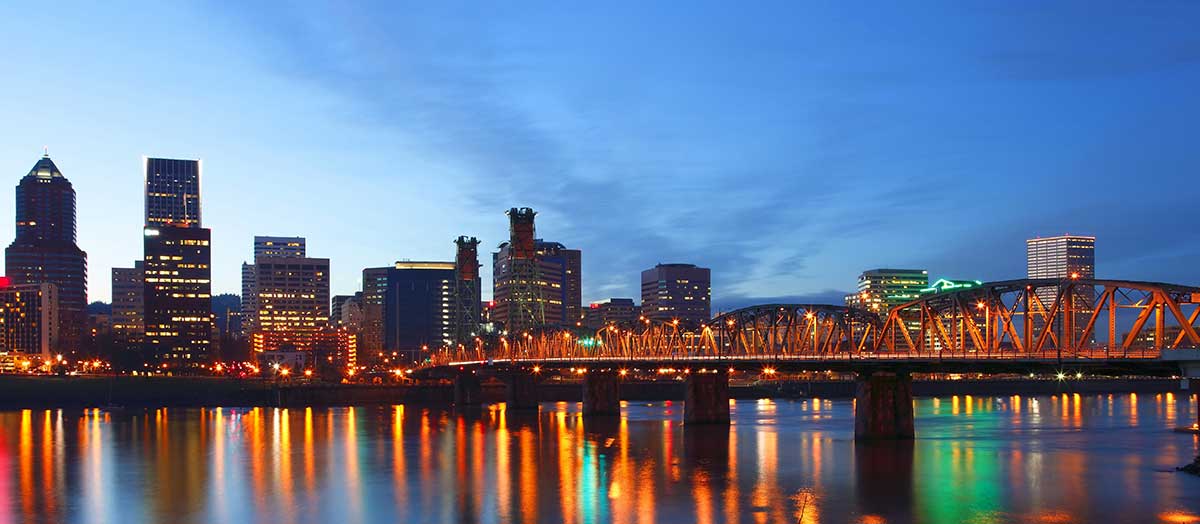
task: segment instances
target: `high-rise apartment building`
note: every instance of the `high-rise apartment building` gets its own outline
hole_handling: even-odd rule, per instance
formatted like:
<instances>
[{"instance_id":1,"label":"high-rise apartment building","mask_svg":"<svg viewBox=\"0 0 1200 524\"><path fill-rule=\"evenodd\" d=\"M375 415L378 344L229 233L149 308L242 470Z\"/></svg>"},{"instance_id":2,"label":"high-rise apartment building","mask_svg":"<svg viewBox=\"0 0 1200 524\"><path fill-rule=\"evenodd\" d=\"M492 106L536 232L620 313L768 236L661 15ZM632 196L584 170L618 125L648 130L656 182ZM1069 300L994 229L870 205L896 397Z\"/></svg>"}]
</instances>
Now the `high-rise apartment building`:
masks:
<instances>
[{"instance_id":1,"label":"high-rise apartment building","mask_svg":"<svg viewBox=\"0 0 1200 524\"><path fill-rule=\"evenodd\" d=\"M211 289L211 231L201 227L200 179L201 175L200 160L144 158L145 192L144 267L144 342L148 357L157 364L169 367L195 367L205 364L210 354L212 330Z\"/></svg>"},{"instance_id":2,"label":"high-rise apartment building","mask_svg":"<svg viewBox=\"0 0 1200 524\"><path fill-rule=\"evenodd\" d=\"M140 350L144 334L144 267L142 261L135 261L133 268L112 268L111 297L112 314L111 319L111 327L114 337L114 341L121 351Z\"/></svg>"},{"instance_id":3,"label":"high-rise apartment building","mask_svg":"<svg viewBox=\"0 0 1200 524\"><path fill-rule=\"evenodd\" d=\"M694 326L708 321L711 317L711 270L691 264L658 264L653 268L644 270L641 274L642 315L651 320L664 321L679 320L682 324Z\"/></svg>"},{"instance_id":4,"label":"high-rise apartment building","mask_svg":"<svg viewBox=\"0 0 1200 524\"><path fill-rule=\"evenodd\" d=\"M76 201L73 186L47 155L37 161L29 173L22 178L16 188L16 237L5 253L6 272L14 285L51 283L55 285L58 299L56 318L59 323L55 352L70 352L79 350L86 321L87 287L87 256L76 244Z\"/></svg>"},{"instance_id":5,"label":"high-rise apartment building","mask_svg":"<svg viewBox=\"0 0 1200 524\"><path fill-rule=\"evenodd\" d=\"M918 299L922 294L922 290L929 288L928 270L919 269L902 269L881 268L863 271L858 278L857 291L845 297L847 306L862 308L885 316L894 307Z\"/></svg>"},{"instance_id":6,"label":"high-rise apartment building","mask_svg":"<svg viewBox=\"0 0 1200 524\"><path fill-rule=\"evenodd\" d=\"M397 263L389 272L384 307L385 326L384 349L385 354L395 353L401 362L416 362L423 358L422 351L451 345L455 333L453 306L455 287L455 264L451 262L421 262L403 261Z\"/></svg>"}]
</instances>

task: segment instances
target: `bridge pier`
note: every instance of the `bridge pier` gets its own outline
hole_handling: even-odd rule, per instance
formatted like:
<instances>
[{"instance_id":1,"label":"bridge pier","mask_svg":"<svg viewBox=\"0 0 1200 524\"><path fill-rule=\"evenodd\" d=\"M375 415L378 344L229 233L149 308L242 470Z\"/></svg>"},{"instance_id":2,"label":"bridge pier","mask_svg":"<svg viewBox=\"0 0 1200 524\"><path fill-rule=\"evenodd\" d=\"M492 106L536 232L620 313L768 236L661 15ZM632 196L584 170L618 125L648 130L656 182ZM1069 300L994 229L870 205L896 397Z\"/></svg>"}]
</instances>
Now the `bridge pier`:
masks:
<instances>
[{"instance_id":1,"label":"bridge pier","mask_svg":"<svg viewBox=\"0 0 1200 524\"><path fill-rule=\"evenodd\" d=\"M611 370L589 370L584 374L583 385L583 408L582 415L591 416L620 415L619 377L617 373Z\"/></svg>"},{"instance_id":2,"label":"bridge pier","mask_svg":"<svg viewBox=\"0 0 1200 524\"><path fill-rule=\"evenodd\" d=\"M911 375L907 373L869 372L865 376L860 374L856 382L855 425L855 440L901 440L914 438L914 419Z\"/></svg>"},{"instance_id":3,"label":"bridge pier","mask_svg":"<svg viewBox=\"0 0 1200 524\"><path fill-rule=\"evenodd\" d=\"M481 383L477 375L472 371L467 371L459 373L455 376L453 384L453 399L455 406L470 406L482 404L482 392Z\"/></svg>"},{"instance_id":4,"label":"bridge pier","mask_svg":"<svg viewBox=\"0 0 1200 524\"><path fill-rule=\"evenodd\" d=\"M728 424L730 420L728 373L722 369L714 372L697 372L689 374L686 383L686 391L684 409L684 416L685 424Z\"/></svg>"},{"instance_id":5,"label":"bridge pier","mask_svg":"<svg viewBox=\"0 0 1200 524\"><path fill-rule=\"evenodd\" d=\"M535 377L531 374L518 370L509 374L505 377L506 389L506 409L511 410L536 410L539 406L539 401Z\"/></svg>"}]
</instances>

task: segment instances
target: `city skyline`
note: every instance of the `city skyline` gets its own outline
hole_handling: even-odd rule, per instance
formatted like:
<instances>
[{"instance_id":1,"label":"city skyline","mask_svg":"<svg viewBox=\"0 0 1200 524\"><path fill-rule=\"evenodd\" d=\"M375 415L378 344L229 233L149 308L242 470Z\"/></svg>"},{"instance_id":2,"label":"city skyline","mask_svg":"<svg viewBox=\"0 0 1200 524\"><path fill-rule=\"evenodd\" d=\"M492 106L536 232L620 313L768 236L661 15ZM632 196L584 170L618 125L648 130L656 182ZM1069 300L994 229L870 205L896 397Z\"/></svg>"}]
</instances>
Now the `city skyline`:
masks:
<instances>
[{"instance_id":1,"label":"city skyline","mask_svg":"<svg viewBox=\"0 0 1200 524\"><path fill-rule=\"evenodd\" d=\"M1186 96L1200 75L1179 29L1195 7L1161 8L1130 18L1115 7L1070 6L1038 12L984 12L946 6L900 21L884 8L850 25L837 7L811 8L801 22L810 34L752 13L738 13L741 28L730 27L721 49L706 46L696 27L666 29L678 44L636 37L598 49L591 41L614 21L589 17L598 27L584 31L564 13L538 13L549 28L518 37L505 30L529 14L497 7L495 30L460 48L465 64L437 48L440 37L421 27L421 12L407 19L386 8L372 14L412 30L402 39L385 34L380 48L363 50L378 24L357 36L358 14L285 7L279 22L267 21L261 37L227 38L258 18L254 12L223 13L200 40L162 38L162 49L142 49L126 30L157 16L166 28L205 7L157 6L121 16L77 7L78 16L8 5L0 26L14 36L13 68L46 78L68 70L78 82L102 87L94 94L21 83L4 86L0 110L15 131L0 142L0 171L15 185L45 144L78 193L79 246L89 254L89 300L110 301L109 268L128 267L140 251L141 155L204 159L205 222L213 231L213 293L239 293L240 262L253 235L298 235L333 259L332 294L348 294L360 288L361 270L403 260L450 260L458 234L477 236L488 253L507 237L502 211L514 204L540 210L539 233L585 251L584 302L637 294L637 272L660 262L690 262L714 269L713 310L785 295L838 304L863 268L922 267L939 276L992 280L1022 275L1021 246L1027 238L1077 232L1100 237L1097 276L1195 283L1198 277L1187 261L1200 250L1197 233L1098 205L1104 195L1151 195L1128 181L1150 175L1164 187L1185 184L1200 164L1185 132L1200 113ZM137 71L151 65L173 72L193 70L213 78L201 87L170 80L151 91L136 86ZM597 102L583 72L566 64L577 53L594 60L600 74L613 74L613 95ZM633 26L656 29L661 9L650 7L617 9ZM730 14L710 5L682 16L703 26ZM892 37L907 44L906 61L880 67ZM333 21L312 35L283 24L320 18ZM64 32L60 42L48 43L29 32L52 23ZM442 28L452 34L469 34L479 20L469 16ZM1163 208L1186 206L1191 195L1182 190L1161 196ZM107 56L125 56L104 73L86 64ZM168 125L155 114L178 105L180 126ZM952 14L955 28L914 38ZM6 198L0 228L12 231L13 202ZM643 63L625 64L628 45L646 51ZM777 61L802 50L808 59L777 70ZM409 228L396 221L394 208L422 218ZM1116 30L1136 36L1128 46L1103 37ZM94 49L83 47L96 26L107 27ZM880 44L861 44L861 35L885 30ZM193 57L186 65L162 63L169 54ZM647 77L665 60L682 66ZM457 96L479 126L450 103ZM304 52L315 58L312 66L293 63ZM391 58L389 52L409 49L413 58ZM645 205L650 195L662 197L661 206ZM769 51L764 61L739 59ZM863 59L843 48L854 42ZM1075 193L1065 206L1055 195ZM321 42L335 36L344 48Z\"/></svg>"}]
</instances>

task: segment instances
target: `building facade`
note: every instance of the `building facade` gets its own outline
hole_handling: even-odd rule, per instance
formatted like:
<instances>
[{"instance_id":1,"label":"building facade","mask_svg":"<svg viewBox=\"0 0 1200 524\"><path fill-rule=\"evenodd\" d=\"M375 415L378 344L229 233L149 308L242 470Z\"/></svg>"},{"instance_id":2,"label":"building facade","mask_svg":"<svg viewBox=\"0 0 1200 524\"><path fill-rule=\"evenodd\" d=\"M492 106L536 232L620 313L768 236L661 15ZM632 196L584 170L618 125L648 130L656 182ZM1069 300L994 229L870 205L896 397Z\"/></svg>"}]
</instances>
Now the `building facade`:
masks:
<instances>
[{"instance_id":1,"label":"building facade","mask_svg":"<svg viewBox=\"0 0 1200 524\"><path fill-rule=\"evenodd\" d=\"M364 268L361 307L362 317L358 350L359 359L360 363L369 365L379 362L383 357L385 327L384 322L384 310L389 273L393 267Z\"/></svg>"},{"instance_id":2,"label":"building facade","mask_svg":"<svg viewBox=\"0 0 1200 524\"><path fill-rule=\"evenodd\" d=\"M190 368L205 365L210 352L212 333L210 246L210 230L202 228L167 227L146 228L144 237L143 288L146 357L154 363L171 368Z\"/></svg>"},{"instance_id":3,"label":"building facade","mask_svg":"<svg viewBox=\"0 0 1200 524\"><path fill-rule=\"evenodd\" d=\"M524 285L523 280L528 277L522 275L517 265L531 263L513 259L512 243L506 242L501 244L497 252L493 252L493 308L490 320L502 323L509 332L519 332L542 326L558 327L575 326L581 321L581 250L566 248L562 243L539 240L534 241L535 256L532 263L537 270L530 276L534 281L532 286ZM532 315L522 313L517 301L526 300L531 304ZM521 296L524 292L532 295L526 299Z\"/></svg>"},{"instance_id":4,"label":"building facade","mask_svg":"<svg viewBox=\"0 0 1200 524\"><path fill-rule=\"evenodd\" d=\"M711 319L711 270L691 264L676 264L660 264L641 272L642 315L650 320L667 322L677 320L686 325L698 325Z\"/></svg>"},{"instance_id":5,"label":"building facade","mask_svg":"<svg viewBox=\"0 0 1200 524\"><path fill-rule=\"evenodd\" d=\"M140 348L143 342L144 330L144 267L142 261L135 261L133 268L112 268L111 297L112 314L111 325L115 343L120 351L134 351Z\"/></svg>"},{"instance_id":6,"label":"building facade","mask_svg":"<svg viewBox=\"0 0 1200 524\"><path fill-rule=\"evenodd\" d=\"M144 158L145 178L144 281L144 344L147 359L159 367L195 368L204 365L209 359L212 343L211 276L211 231L202 227L200 192L201 169L199 160Z\"/></svg>"},{"instance_id":7,"label":"building facade","mask_svg":"<svg viewBox=\"0 0 1200 524\"><path fill-rule=\"evenodd\" d=\"M262 256L255 259L255 302L257 310L252 329L252 349L257 352L277 350L283 345L291 345L295 350L311 350L314 335L329 326L330 283L329 279L330 267L329 259L287 256Z\"/></svg>"},{"instance_id":8,"label":"building facade","mask_svg":"<svg viewBox=\"0 0 1200 524\"><path fill-rule=\"evenodd\" d=\"M885 316L893 307L918 299L924 290L930 287L929 282L928 271L921 269L908 269L878 268L864 271L859 275L856 292L846 296L845 301L848 306L862 308Z\"/></svg>"},{"instance_id":9,"label":"building facade","mask_svg":"<svg viewBox=\"0 0 1200 524\"><path fill-rule=\"evenodd\" d=\"M51 283L33 284L12 284L8 278L0 277L0 359L8 372L39 365L41 361L50 361L57 352L57 340L59 329L57 286ZM22 366L22 362L30 363Z\"/></svg>"},{"instance_id":10,"label":"building facade","mask_svg":"<svg viewBox=\"0 0 1200 524\"><path fill-rule=\"evenodd\" d=\"M417 362L424 358L422 352L452 344L455 330L453 308L455 285L455 264L451 262L413 262L405 261L396 263L389 273L384 306L385 327L384 352L389 355L393 354L401 362Z\"/></svg>"},{"instance_id":11,"label":"building facade","mask_svg":"<svg viewBox=\"0 0 1200 524\"><path fill-rule=\"evenodd\" d=\"M1062 235L1060 236L1028 239L1026 243L1027 277L1031 279L1082 279L1089 280L1095 278L1095 236ZM1090 287L1076 289L1071 299L1075 337L1081 336L1095 299L1095 289ZM1034 291L1043 308L1050 309L1057 297L1058 290L1056 286L1039 288ZM1035 316L1035 329L1040 329L1044 326ZM1059 332L1058 320L1055 320L1054 330Z\"/></svg>"},{"instance_id":12,"label":"building facade","mask_svg":"<svg viewBox=\"0 0 1200 524\"><path fill-rule=\"evenodd\" d=\"M71 353L80 349L86 320L87 290L87 255L76 246L76 197L72 186L47 154L37 161L29 173L22 178L16 188L16 237L5 253L5 265L8 278L16 285L50 283L55 285L59 302L57 306L58 336L54 341L56 352Z\"/></svg>"},{"instance_id":13,"label":"building facade","mask_svg":"<svg viewBox=\"0 0 1200 524\"><path fill-rule=\"evenodd\" d=\"M595 330L609 325L630 326L635 324L641 313L641 308L636 305L633 299L627 298L612 298L591 303L584 313L583 326Z\"/></svg>"},{"instance_id":14,"label":"building facade","mask_svg":"<svg viewBox=\"0 0 1200 524\"><path fill-rule=\"evenodd\" d=\"M254 236L253 257L256 262L261 257L286 258L302 258L306 256L306 238L300 237ZM257 272L255 264L243 262L242 267L242 275L241 314L243 331L248 334L258 329L258 319L259 305L257 301L258 292L256 286Z\"/></svg>"}]
</instances>

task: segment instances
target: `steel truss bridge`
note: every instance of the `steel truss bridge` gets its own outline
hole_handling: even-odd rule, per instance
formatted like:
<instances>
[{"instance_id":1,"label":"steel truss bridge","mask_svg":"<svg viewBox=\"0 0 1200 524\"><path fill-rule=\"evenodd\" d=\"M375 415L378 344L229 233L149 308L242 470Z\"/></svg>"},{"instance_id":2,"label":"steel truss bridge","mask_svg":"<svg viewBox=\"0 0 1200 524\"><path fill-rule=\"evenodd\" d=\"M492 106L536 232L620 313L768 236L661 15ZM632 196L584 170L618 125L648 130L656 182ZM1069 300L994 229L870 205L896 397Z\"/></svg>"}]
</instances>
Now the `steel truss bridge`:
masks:
<instances>
[{"instance_id":1,"label":"steel truss bridge","mask_svg":"<svg viewBox=\"0 0 1200 524\"><path fill-rule=\"evenodd\" d=\"M657 366L759 369L767 365L779 370L853 370L901 367L909 371L942 371L1021 372L1037 368L1084 369L1121 374L1179 375L1179 368L1171 355L1193 354L1200 345L1200 288L1164 283L1115 280L1060 279L1026 279L985 283L975 287L933 294L880 313L839 305L815 304L764 304L727 312L697 326L642 320L630 325L609 325L595 331L548 329L510 334L492 344L438 350L423 367L422 374L476 367L527 367L564 368L601 365L650 367Z\"/></svg>"}]
</instances>

